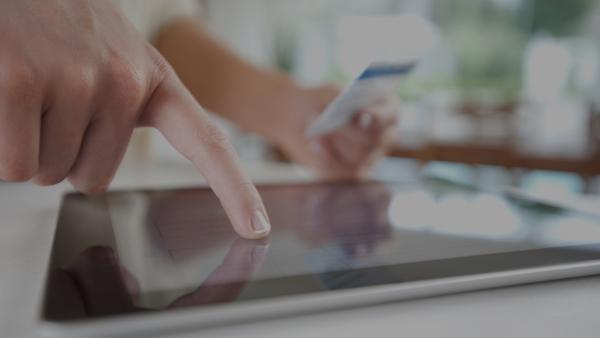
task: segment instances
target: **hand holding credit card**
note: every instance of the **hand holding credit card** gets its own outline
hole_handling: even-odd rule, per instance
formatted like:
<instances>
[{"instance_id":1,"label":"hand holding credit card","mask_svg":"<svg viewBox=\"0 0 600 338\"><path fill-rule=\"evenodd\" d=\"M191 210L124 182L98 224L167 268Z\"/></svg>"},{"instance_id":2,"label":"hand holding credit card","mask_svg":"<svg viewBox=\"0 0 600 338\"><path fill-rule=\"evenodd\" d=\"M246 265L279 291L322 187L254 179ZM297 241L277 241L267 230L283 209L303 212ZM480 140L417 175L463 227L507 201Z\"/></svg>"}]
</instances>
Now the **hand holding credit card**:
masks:
<instances>
[{"instance_id":1,"label":"hand holding credit card","mask_svg":"<svg viewBox=\"0 0 600 338\"><path fill-rule=\"evenodd\" d=\"M307 138L311 138L327 134L334 131L350 122L359 111L380 99L392 95L399 85L401 80L412 71L417 62L409 63L372 63L356 80L343 90L341 94L329 104L323 112L308 129L305 134Z\"/></svg>"}]
</instances>

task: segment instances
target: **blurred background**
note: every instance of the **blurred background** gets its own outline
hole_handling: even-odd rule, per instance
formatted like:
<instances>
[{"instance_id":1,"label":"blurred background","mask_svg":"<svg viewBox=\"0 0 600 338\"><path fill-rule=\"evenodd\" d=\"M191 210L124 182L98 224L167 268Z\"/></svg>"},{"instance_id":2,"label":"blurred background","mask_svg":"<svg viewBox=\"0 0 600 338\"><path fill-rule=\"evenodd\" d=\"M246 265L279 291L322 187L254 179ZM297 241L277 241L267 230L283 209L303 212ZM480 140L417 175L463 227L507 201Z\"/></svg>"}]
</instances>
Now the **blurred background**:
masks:
<instances>
[{"instance_id":1,"label":"blurred background","mask_svg":"<svg viewBox=\"0 0 600 338\"><path fill-rule=\"evenodd\" d=\"M418 69L406 79L397 94L403 101L394 149L379 170L381 176L395 178L428 173L485 185L515 185L546 196L600 192L600 182L595 178L600 171L600 30L600 2L589 0L366 0L204 0L201 19L232 48L256 64L282 69L306 85L330 82L345 84L352 80L368 62L382 58L419 59ZM271 150L254 136L246 135L229 127L230 132L246 160L272 157Z\"/></svg>"}]
</instances>

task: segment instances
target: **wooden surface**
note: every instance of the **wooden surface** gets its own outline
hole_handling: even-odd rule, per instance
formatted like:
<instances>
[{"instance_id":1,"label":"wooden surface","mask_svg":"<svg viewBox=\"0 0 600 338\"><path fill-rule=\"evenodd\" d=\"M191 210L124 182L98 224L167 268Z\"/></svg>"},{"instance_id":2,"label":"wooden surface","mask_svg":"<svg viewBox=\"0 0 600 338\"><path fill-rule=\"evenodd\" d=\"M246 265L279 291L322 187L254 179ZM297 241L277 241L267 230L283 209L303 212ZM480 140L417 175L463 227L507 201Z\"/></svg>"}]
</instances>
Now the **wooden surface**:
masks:
<instances>
[{"instance_id":1,"label":"wooden surface","mask_svg":"<svg viewBox=\"0 0 600 338\"><path fill-rule=\"evenodd\" d=\"M567 172L577 174L585 180L600 174L600 114L592 107L588 113L587 129L582 133L574 133L563 143L575 145L557 150L556 143L531 142L531 136L519 131L515 115L516 105L504 105L487 110L471 105L456 108L455 118L465 120L469 125L469 129L455 132L451 137L442 137L431 131L435 127L427 126L423 130L413 131L413 135L401 135L389 153L390 156L416 159L422 162L441 161L479 165L490 165L504 167L508 169L543 170ZM480 130L486 121L491 119L501 129L500 133L490 137ZM421 139L417 144L403 141L411 137ZM429 124L436 123L434 118L427 118Z\"/></svg>"}]
</instances>

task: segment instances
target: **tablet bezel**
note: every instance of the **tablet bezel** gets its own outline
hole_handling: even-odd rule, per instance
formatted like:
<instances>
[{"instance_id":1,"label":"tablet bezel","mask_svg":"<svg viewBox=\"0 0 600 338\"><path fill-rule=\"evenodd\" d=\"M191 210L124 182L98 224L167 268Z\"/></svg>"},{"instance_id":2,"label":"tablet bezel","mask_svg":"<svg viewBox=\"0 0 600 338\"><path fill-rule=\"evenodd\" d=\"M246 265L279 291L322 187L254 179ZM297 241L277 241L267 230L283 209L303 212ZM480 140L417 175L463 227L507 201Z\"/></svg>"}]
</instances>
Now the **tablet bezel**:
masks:
<instances>
[{"instance_id":1,"label":"tablet bezel","mask_svg":"<svg viewBox=\"0 0 600 338\"><path fill-rule=\"evenodd\" d=\"M595 259L577 260L557 265L513 268L506 271L498 271L391 284L379 285L325 292L308 293L219 305L140 314L127 314L118 316L66 322L49 321L44 316L44 306L47 290L47 283L45 283L39 316L40 332L53 336L70 336L74 337L93 336L123 336L144 334L151 335L195 330L257 320L273 319L296 315L353 307L386 303L402 300L505 286L593 275L600 273L600 260ZM529 255L546 251L554 252L571 251L572 247L527 250L519 252L509 252L491 255ZM331 183L270 184L263 187L270 188L327 184ZM449 261L481 258L486 255L450 258ZM133 191L110 192L112 194L139 192L152 192L156 190L139 190ZM161 191L189 190L191 189L166 189ZM393 182L380 182L384 184L398 184ZM48 263L47 276L51 267ZM424 265L433 261L418 263ZM60 222L60 215L55 236ZM53 253L55 244L53 240ZM107 226L113 227L112 223Z\"/></svg>"}]
</instances>

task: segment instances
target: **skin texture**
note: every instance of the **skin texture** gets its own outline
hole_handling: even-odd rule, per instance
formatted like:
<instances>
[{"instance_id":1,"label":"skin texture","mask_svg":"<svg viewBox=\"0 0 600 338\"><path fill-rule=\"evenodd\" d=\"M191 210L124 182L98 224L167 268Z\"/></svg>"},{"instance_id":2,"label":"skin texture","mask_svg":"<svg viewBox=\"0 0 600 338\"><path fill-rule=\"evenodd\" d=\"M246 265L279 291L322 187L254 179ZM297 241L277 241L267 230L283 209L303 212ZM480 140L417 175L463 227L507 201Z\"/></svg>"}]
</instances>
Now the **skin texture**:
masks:
<instances>
[{"instance_id":1,"label":"skin texture","mask_svg":"<svg viewBox=\"0 0 600 338\"><path fill-rule=\"evenodd\" d=\"M268 227L257 233L257 220L268 218L261 199L254 186L240 168L234 149L180 80L159 52L141 37L109 1L81 0L48 1L22 0L0 2L0 32L7 32L0 41L0 179L11 181L33 181L42 185L56 184L67 177L76 189L89 194L104 191L114 176L135 127L147 126L159 129L173 146L193 163L208 181L223 205L235 230L242 236L248 238L265 237L268 233Z\"/></svg>"},{"instance_id":2,"label":"skin texture","mask_svg":"<svg viewBox=\"0 0 600 338\"><path fill-rule=\"evenodd\" d=\"M89 194L101 192L107 189L122 159L134 128L142 126L158 128L170 143L196 166L218 196L238 234L247 238L260 238L268 235L270 228L268 216L258 192L240 167L235 151L224 135L212 122L198 102L247 130L261 134L295 161L310 166L324 178L344 179L361 177L385 150L387 135L395 121L397 102L385 99L368 107L348 126L332 134L312 140L304 138L304 131L340 90L334 87L303 88L281 73L257 68L238 57L218 42L196 21L182 19L164 28L156 42L156 48L149 44L113 6L110 1L72 0L52 1L23 0L0 2L0 32L12 32L0 39L0 180L19 182L31 180L40 185L53 185L68 178L76 189Z\"/></svg>"},{"instance_id":3,"label":"skin texture","mask_svg":"<svg viewBox=\"0 0 600 338\"><path fill-rule=\"evenodd\" d=\"M287 76L278 72L259 68L241 59L212 37L206 28L193 19L181 19L165 27L159 35L156 42L157 48L173 67L195 98L207 108L230 120L243 129L263 135L268 141L277 146L292 160L309 166L325 179L347 179L361 177L386 150L390 131L395 123L399 103L393 99L383 99L366 108L350 125L326 136L310 140L304 136L305 131L327 104L336 97L340 89L334 86L324 86L313 88L305 88L295 83Z\"/></svg>"}]
</instances>

